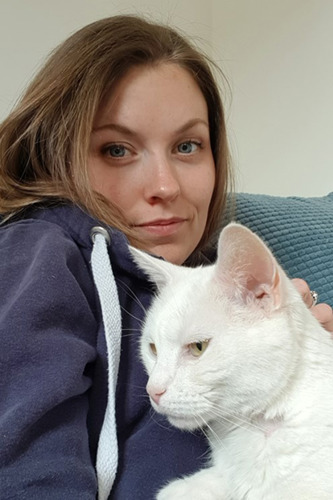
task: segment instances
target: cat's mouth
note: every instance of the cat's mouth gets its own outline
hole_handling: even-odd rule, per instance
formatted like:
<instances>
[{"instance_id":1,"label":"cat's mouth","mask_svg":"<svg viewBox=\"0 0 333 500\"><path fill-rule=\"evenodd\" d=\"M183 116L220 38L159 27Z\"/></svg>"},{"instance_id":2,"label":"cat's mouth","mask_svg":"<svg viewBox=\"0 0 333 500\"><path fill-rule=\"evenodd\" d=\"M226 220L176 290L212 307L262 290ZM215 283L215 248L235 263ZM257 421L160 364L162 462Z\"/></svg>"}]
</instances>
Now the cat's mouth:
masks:
<instances>
[{"instance_id":1,"label":"cat's mouth","mask_svg":"<svg viewBox=\"0 0 333 500\"><path fill-rule=\"evenodd\" d=\"M202 418L198 418L192 413L181 413L166 407L161 404L157 404L151 399L151 403L156 412L166 417L171 424L176 427L185 430L192 430L197 429L204 426L204 424L200 425L203 420Z\"/></svg>"},{"instance_id":2,"label":"cat's mouth","mask_svg":"<svg viewBox=\"0 0 333 500\"><path fill-rule=\"evenodd\" d=\"M181 429L186 430L194 430L206 427L208 423L211 419L211 414L208 408L202 408L199 404L199 408L197 405L191 405L191 411L188 407L186 411L180 411L178 404L174 406L175 405L170 404L170 405L163 404L162 400L158 405L151 399L151 403L154 409L160 414L167 418L170 423L174 426Z\"/></svg>"},{"instance_id":3,"label":"cat's mouth","mask_svg":"<svg viewBox=\"0 0 333 500\"><path fill-rule=\"evenodd\" d=\"M180 429L187 430L193 430L197 429L201 427L197 420L194 417L190 416L170 416L168 415L167 417L170 423L174 426Z\"/></svg>"}]
</instances>

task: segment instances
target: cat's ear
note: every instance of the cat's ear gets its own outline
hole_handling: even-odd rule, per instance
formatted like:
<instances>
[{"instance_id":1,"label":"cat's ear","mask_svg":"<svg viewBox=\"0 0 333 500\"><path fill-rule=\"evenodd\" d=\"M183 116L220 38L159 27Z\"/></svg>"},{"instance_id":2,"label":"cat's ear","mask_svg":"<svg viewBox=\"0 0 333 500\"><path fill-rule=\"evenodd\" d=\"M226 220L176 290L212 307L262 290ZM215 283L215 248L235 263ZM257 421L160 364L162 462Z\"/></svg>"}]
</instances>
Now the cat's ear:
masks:
<instances>
[{"instance_id":1,"label":"cat's ear","mask_svg":"<svg viewBox=\"0 0 333 500\"><path fill-rule=\"evenodd\" d=\"M143 251L130 246L129 249L132 255L134 261L140 269L142 269L152 282L156 284L159 289L161 288L170 282L172 278L174 265L168 262L153 256Z\"/></svg>"},{"instance_id":2,"label":"cat's ear","mask_svg":"<svg viewBox=\"0 0 333 500\"><path fill-rule=\"evenodd\" d=\"M223 287L227 294L249 304L254 303L266 310L271 311L277 309L281 306L282 299L281 270L276 260L271 252L261 239L246 227L236 223L232 223L225 227L220 236L218 246L218 250L217 269L218 277L223 283Z\"/></svg>"}]
</instances>

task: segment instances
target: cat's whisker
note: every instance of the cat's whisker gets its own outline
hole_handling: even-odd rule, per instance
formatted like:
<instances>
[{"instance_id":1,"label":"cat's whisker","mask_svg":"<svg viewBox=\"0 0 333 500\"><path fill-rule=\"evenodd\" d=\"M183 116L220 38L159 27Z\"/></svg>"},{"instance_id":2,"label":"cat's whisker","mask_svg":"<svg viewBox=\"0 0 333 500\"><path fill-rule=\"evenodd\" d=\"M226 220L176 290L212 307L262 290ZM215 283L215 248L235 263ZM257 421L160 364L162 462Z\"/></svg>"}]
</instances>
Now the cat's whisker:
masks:
<instances>
[{"instance_id":1,"label":"cat's whisker","mask_svg":"<svg viewBox=\"0 0 333 500\"><path fill-rule=\"evenodd\" d=\"M148 404L150 404L149 396L147 394L147 396L144 394L138 394L136 397L139 399L146 401L147 401Z\"/></svg>"},{"instance_id":2,"label":"cat's whisker","mask_svg":"<svg viewBox=\"0 0 333 500\"><path fill-rule=\"evenodd\" d=\"M157 425L162 428L166 430L171 431L172 430L172 426L168 421L166 418L163 422L163 424L161 420L156 418L157 414L153 409L153 411L152 418Z\"/></svg>"},{"instance_id":3,"label":"cat's whisker","mask_svg":"<svg viewBox=\"0 0 333 500\"><path fill-rule=\"evenodd\" d=\"M124 281L120 280L119 283L121 288L126 292L128 296L132 297L135 301L140 307L146 316L147 311L141 301L135 293Z\"/></svg>"},{"instance_id":4,"label":"cat's whisker","mask_svg":"<svg viewBox=\"0 0 333 500\"><path fill-rule=\"evenodd\" d=\"M125 331L130 331L138 333L142 332L141 331L141 329L137 328L122 328L123 333Z\"/></svg>"},{"instance_id":5,"label":"cat's whisker","mask_svg":"<svg viewBox=\"0 0 333 500\"><path fill-rule=\"evenodd\" d=\"M214 430L208 422L202 417L200 417L201 419L201 424L203 424L203 426L202 428L205 435L207 436L207 430L211 431L210 432L214 437L217 442L220 446L224 446L222 440L219 436ZM214 442L214 446L216 447L216 445Z\"/></svg>"},{"instance_id":6,"label":"cat's whisker","mask_svg":"<svg viewBox=\"0 0 333 500\"><path fill-rule=\"evenodd\" d=\"M201 423L198 419L198 417L194 411L192 414L192 416L196 422L197 424L197 428L194 430L188 430L186 431L193 435L197 435L196 433L197 429L201 428Z\"/></svg>"},{"instance_id":7,"label":"cat's whisker","mask_svg":"<svg viewBox=\"0 0 333 500\"><path fill-rule=\"evenodd\" d=\"M121 310L125 312L128 316L139 322L139 323L143 325L144 324L144 320L143 319L138 317L131 313L126 309L123 307L121 307Z\"/></svg>"},{"instance_id":8,"label":"cat's whisker","mask_svg":"<svg viewBox=\"0 0 333 500\"><path fill-rule=\"evenodd\" d=\"M154 422L159 426L160 426L159 423L156 418L156 413L153 409L152 407L150 410L149 417L149 421L153 421Z\"/></svg>"},{"instance_id":9,"label":"cat's whisker","mask_svg":"<svg viewBox=\"0 0 333 500\"><path fill-rule=\"evenodd\" d=\"M256 431L265 432L264 426L258 425L260 424L255 424L251 418L242 417L238 416L233 413L226 413L225 409L222 411L220 407L216 405L212 405L212 410L215 415L220 418L236 427L240 427L251 431L256 430Z\"/></svg>"},{"instance_id":10,"label":"cat's whisker","mask_svg":"<svg viewBox=\"0 0 333 500\"><path fill-rule=\"evenodd\" d=\"M238 428L236 427L243 428L248 428L248 422L244 421L240 419L236 419L239 421L235 421L234 415L230 415L230 417L229 417L224 413L214 410L216 411L212 411L212 412L219 420L228 424L229 424L228 429L229 432L232 428ZM245 425L240 425L243 424Z\"/></svg>"},{"instance_id":11,"label":"cat's whisker","mask_svg":"<svg viewBox=\"0 0 333 500\"><path fill-rule=\"evenodd\" d=\"M134 329L128 328L123 328L122 331L122 338L133 338L137 340L138 343L140 341L140 337L141 331L137 329L133 328Z\"/></svg>"},{"instance_id":12,"label":"cat's whisker","mask_svg":"<svg viewBox=\"0 0 333 500\"><path fill-rule=\"evenodd\" d=\"M128 386L130 386L132 388L144 391L142 394L137 394L137 396L142 397L149 399L149 395L147 394L145 386L132 384L128 384Z\"/></svg>"},{"instance_id":13,"label":"cat's whisker","mask_svg":"<svg viewBox=\"0 0 333 500\"><path fill-rule=\"evenodd\" d=\"M136 335L133 331L132 333L122 334L122 338L135 338L137 337L137 333Z\"/></svg>"}]
</instances>

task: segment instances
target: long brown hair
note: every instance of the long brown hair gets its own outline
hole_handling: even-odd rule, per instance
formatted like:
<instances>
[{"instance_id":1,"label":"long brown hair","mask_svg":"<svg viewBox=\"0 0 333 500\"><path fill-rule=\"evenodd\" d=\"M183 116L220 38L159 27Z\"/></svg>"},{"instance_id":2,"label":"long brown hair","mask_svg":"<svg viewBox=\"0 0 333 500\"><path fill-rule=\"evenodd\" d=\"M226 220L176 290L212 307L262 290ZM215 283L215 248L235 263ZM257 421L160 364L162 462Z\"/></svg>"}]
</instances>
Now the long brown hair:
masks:
<instances>
[{"instance_id":1,"label":"long brown hair","mask_svg":"<svg viewBox=\"0 0 333 500\"><path fill-rule=\"evenodd\" d=\"M104 222L120 229L131 238L132 234L123 216L112 203L93 191L88 178L87 161L91 130L97 110L102 100L131 67L138 65L149 65L165 62L175 63L186 69L198 84L205 98L208 108L211 144L216 167L216 183L210 206L206 228L197 249L203 248L217 228L224 208L230 175L229 156L223 107L212 69L213 63L175 29L134 16L115 16L97 21L76 32L55 50L29 86L17 106L0 127L0 212L6 219L33 204L55 200L69 200L81 206L92 215Z\"/></svg>"}]
</instances>

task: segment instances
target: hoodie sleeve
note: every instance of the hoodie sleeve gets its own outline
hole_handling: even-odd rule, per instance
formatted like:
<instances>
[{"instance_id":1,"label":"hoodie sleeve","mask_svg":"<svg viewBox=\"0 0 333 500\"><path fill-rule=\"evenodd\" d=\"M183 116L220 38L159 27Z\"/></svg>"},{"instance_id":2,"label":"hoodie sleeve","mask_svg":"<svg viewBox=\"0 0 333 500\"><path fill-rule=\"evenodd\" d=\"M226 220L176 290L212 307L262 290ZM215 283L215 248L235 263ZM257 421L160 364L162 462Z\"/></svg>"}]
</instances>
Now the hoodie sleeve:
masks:
<instances>
[{"instance_id":1,"label":"hoodie sleeve","mask_svg":"<svg viewBox=\"0 0 333 500\"><path fill-rule=\"evenodd\" d=\"M0 498L41 499L92 499L96 497L96 474L90 457L87 426L88 402L88 392L91 385L90 369L96 355L95 338L97 328L92 306L93 286L88 268L77 245L57 226L40 221L24 221L0 229Z\"/></svg>"}]
</instances>

